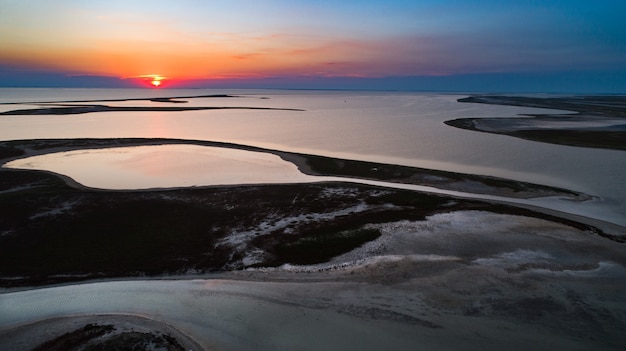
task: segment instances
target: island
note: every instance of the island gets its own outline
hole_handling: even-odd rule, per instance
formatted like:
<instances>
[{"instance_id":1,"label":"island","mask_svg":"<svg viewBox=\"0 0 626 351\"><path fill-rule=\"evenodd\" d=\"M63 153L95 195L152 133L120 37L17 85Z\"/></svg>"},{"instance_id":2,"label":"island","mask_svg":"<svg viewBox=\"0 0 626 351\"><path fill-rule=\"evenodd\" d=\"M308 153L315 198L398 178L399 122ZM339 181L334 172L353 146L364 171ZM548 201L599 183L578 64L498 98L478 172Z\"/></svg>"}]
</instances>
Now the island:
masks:
<instances>
[{"instance_id":1,"label":"island","mask_svg":"<svg viewBox=\"0 0 626 351\"><path fill-rule=\"evenodd\" d=\"M5 165L15 160L65 151L155 145L196 145L270 153L296 165L302 173L336 180L304 183L227 185L121 190L89 188L66 176L43 171L0 168L0 344L15 350L104 349L130 345L174 350L250 350L332 348L409 349L418 344L430 349L478 348L488 343L490 348L525 349L531 344L563 349L620 349L624 344L626 277L625 230L620 226L537 207L521 205L514 200L552 197L574 202L593 201L590 195L570 190L491 177L272 150L249 146L200 140L121 138L117 139L41 139L0 141L0 162ZM397 185L430 187L441 191L429 192L403 189ZM477 126L481 121L451 122ZM77 111L54 110L65 114ZM343 340L333 339L340 332Z\"/></svg>"},{"instance_id":2,"label":"island","mask_svg":"<svg viewBox=\"0 0 626 351\"><path fill-rule=\"evenodd\" d=\"M620 150L626 150L626 96L573 96L549 97L490 95L480 95L459 99L460 102L532 107L564 110L565 113L539 114L521 117L499 118L464 118L445 121L446 124L454 127L488 133L502 134L529 140L565 145Z\"/></svg>"}]
</instances>

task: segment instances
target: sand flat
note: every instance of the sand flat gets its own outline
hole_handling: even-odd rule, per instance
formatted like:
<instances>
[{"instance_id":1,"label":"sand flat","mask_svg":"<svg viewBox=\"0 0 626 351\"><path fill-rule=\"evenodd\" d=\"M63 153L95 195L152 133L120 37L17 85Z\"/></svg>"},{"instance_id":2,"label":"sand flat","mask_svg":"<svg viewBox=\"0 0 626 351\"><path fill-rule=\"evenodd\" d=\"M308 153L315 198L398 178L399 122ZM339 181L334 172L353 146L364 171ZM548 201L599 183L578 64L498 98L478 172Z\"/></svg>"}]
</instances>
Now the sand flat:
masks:
<instances>
[{"instance_id":1,"label":"sand flat","mask_svg":"<svg viewBox=\"0 0 626 351\"><path fill-rule=\"evenodd\" d=\"M270 350L285 349L318 350L411 349L416 347L443 350L488 348L522 350L532 347L536 349L621 349L626 339L623 334L626 288L622 283L626 277L626 258L622 246L580 230L540 219L475 211L433 215L426 221L402 221L385 225L387 236L324 265L248 270L205 276L201 279L107 281L11 292L0 295L3 313L0 317L0 340L7 345L19 345L14 327L29 328L28 323L63 316L110 314L134 314L167 324L187 335L208 350ZM49 328L64 328L63 324L50 323Z\"/></svg>"}]
</instances>

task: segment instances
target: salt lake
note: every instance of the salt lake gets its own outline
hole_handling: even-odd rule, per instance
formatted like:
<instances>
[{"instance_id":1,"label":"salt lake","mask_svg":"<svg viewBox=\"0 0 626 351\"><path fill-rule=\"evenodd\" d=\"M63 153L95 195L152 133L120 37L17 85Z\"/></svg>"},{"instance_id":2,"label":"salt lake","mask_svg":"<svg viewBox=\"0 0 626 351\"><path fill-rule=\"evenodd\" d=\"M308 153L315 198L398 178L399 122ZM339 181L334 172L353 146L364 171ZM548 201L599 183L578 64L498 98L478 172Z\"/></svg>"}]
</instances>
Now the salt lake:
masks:
<instances>
[{"instance_id":1,"label":"salt lake","mask_svg":"<svg viewBox=\"0 0 626 351\"><path fill-rule=\"evenodd\" d=\"M0 89L0 102L35 102L143 98L229 94L238 97L224 97L185 99L187 106L291 108L305 111L237 110L114 112L68 115L39 115L1 116L0 121L0 140L48 138L116 138L131 137L188 139L227 142L285 151L412 166L458 172L493 176L571 189L594 196L595 200L580 205L576 213L626 226L626 153L622 151L583 148L540 143L504 136L457 129L443 124L448 119L479 117L513 117L523 114L560 112L553 110L456 102L466 95L401 92L298 91L261 90L220 91L202 90L66 89ZM101 102L114 106L172 106L172 103L144 101ZM194 172L175 172L172 177L178 179L178 187L190 184L188 178ZM34 107L30 105L0 105L0 111ZM158 153L149 151L142 160L136 159L130 163L141 164ZM129 187L134 178L124 175ZM111 163L104 163L92 167L109 167ZM232 173L227 176L237 183Z\"/></svg>"},{"instance_id":2,"label":"salt lake","mask_svg":"<svg viewBox=\"0 0 626 351\"><path fill-rule=\"evenodd\" d=\"M312 280L278 271L276 281L263 281L263 271L233 272L222 279L144 280L109 281L0 293L0 332L11 333L11 328L40 320L81 315L142 316L173 325L209 349L238 350L317 349L408 349L418 344L430 349L455 349L488 343L494 348L528 349L528 345L549 345L567 349L592 349L596 340L624 340L621 331L588 339L576 323L576 340L566 333L570 314L553 308L566 292L577 314L592 313L584 322L601 330L616 321L606 310L623 317L623 280L625 273L619 244L570 227L534 218L471 211L437 215L423 221L390 223L385 237L399 241L382 243L388 252L375 251L382 263L353 267L355 273L365 272L373 281L341 281L342 273L321 273ZM520 200L525 204L556 208L626 226L626 152L562 146L452 128L442 123L449 119L468 117L513 117L519 114L555 112L551 110L463 103L455 101L465 95L386 92L239 91L0 89L0 102L18 102L169 97L227 93L242 97L189 99L186 106L227 106L296 108L305 111L221 110L166 112L112 112L75 115L25 115L0 117L0 140L51 138L170 138L219 141L286 151L487 175L566 188L596 196L593 200L577 203L560 199ZM260 182L299 182L320 179L299 173L296 166L272 154L194 145L165 145L124 148L76 150L17 161L40 167L45 163L56 172L67 174L84 184L107 188L124 189ZM467 302L494 301L494 306L531 306L531 317L545 312L539 323L468 314ZM411 278L396 285L382 284L374 277L387 275L392 265ZM166 102L124 101L102 103L123 106L172 106ZM440 248L427 255L411 255L406 240L421 248L430 240L430 248ZM29 108L33 105L0 105L0 111ZM462 244L471 248L453 255L448 251ZM476 247L496 250L474 257ZM430 192L437 189L411 188Z\"/></svg>"}]
</instances>

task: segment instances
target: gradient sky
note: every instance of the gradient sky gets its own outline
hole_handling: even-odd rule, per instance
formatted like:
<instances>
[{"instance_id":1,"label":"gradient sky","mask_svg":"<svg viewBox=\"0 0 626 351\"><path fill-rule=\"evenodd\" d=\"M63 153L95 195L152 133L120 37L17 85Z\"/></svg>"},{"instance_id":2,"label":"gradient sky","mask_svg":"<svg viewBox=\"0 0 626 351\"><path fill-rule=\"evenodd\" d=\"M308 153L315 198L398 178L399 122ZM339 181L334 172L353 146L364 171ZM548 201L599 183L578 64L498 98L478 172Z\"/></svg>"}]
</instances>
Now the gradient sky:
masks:
<instances>
[{"instance_id":1,"label":"gradient sky","mask_svg":"<svg viewBox=\"0 0 626 351\"><path fill-rule=\"evenodd\" d=\"M557 89L605 92L626 92L626 0L510 0L414 0L410 1L302 0L176 0L89 0L0 0L0 86L115 85L134 81L136 77L154 74L165 76L164 86L208 85L309 88L411 88L443 90L460 90L509 84L524 90L544 91Z\"/></svg>"}]
</instances>

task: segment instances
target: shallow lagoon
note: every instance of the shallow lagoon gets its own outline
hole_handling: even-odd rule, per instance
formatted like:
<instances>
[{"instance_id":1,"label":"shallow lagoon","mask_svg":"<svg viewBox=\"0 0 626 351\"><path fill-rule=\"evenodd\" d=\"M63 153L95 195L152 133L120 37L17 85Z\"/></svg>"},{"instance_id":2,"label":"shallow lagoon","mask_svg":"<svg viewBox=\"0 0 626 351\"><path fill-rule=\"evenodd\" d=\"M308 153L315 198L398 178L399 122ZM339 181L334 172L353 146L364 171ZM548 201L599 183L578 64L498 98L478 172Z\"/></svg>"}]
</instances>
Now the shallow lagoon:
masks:
<instances>
[{"instance_id":1,"label":"shallow lagoon","mask_svg":"<svg viewBox=\"0 0 626 351\"><path fill-rule=\"evenodd\" d=\"M301 173L293 163L288 162L273 154L233 149L192 145L155 145L143 146L80 150L50 154L21 159L8 163L6 167L13 168L45 170L68 176L86 187L122 190L214 185L285 183L293 183L315 181L316 178Z\"/></svg>"},{"instance_id":2,"label":"shallow lagoon","mask_svg":"<svg viewBox=\"0 0 626 351\"><path fill-rule=\"evenodd\" d=\"M597 200L578 211L615 223L626 225L626 152L565 146L528 141L506 136L462 130L445 125L444 121L457 118L486 117L514 117L521 114L542 113L559 113L555 110L456 102L462 95L397 92L348 92L253 90L244 91L96 89L87 90L39 89L2 89L2 102L140 98L213 94L233 94L241 97L186 99L186 106L242 106L304 109L306 111L218 110L174 112L114 112L67 115L3 116L0 120L0 140L48 138L92 138L157 137L226 142L292 152L420 167L465 173L485 175L565 188L595 196ZM170 106L174 104L144 101L102 103L118 106ZM30 105L0 105L0 111L34 107Z\"/></svg>"},{"instance_id":3,"label":"shallow lagoon","mask_svg":"<svg viewBox=\"0 0 626 351\"><path fill-rule=\"evenodd\" d=\"M327 182L348 182L382 187L448 195L461 198L480 199L558 211L558 215L568 217L577 216L575 220L587 222L613 234L620 235L621 228L613 228L602 211L602 202L596 199L577 200L573 197L545 194L527 198L505 195L492 195L472 192L472 186L459 190L449 190L444 184L439 187L356 178L331 176L309 175L302 173L295 164L285 160L272 152L250 151L236 148L179 144L170 144L117 147L97 149L81 149L21 158L5 164L6 168L49 171L69 177L80 185L85 187L111 190L141 190L203 186Z\"/></svg>"},{"instance_id":4,"label":"shallow lagoon","mask_svg":"<svg viewBox=\"0 0 626 351\"><path fill-rule=\"evenodd\" d=\"M484 248L499 248L499 252L451 259L435 266L451 270L423 271L433 264L411 261L411 254L401 260L410 279L394 285L382 284L374 278L372 284L360 281L341 282L338 278L316 276L321 282L291 282L297 276L277 274L280 283L227 280L102 282L0 294L0 305L8 312L0 315L0 324L7 327L39 319L79 314L138 314L164 321L190 333L210 349L318 349L321 342L338 349L396 348L405 349L418 344L440 349L458 349L468 345L526 349L540 344L569 349L591 349L595 340L624 344L622 333L609 328L616 321L599 319L610 311L623 317L623 254L605 255L620 250L613 242L558 226L553 246L542 245L552 224L533 219L502 217L501 223L523 222L518 236L521 246L513 240L508 226L502 231L490 217L467 213L443 218L443 227L435 233L450 233L449 226L458 226L463 239L474 226L463 218L475 219L486 244L477 245L468 239L468 252ZM626 153L549 145L449 128L441 122L456 117L508 116L538 110L456 103L455 96L394 93L270 93L272 100L210 100L191 104L240 104L306 108L307 112L269 111L202 111L175 113L112 113L75 116L9 116L0 118L0 139L99 137L165 137L222 141L316 154L485 174L569 188L600 196L589 208L581 207L581 212L623 222ZM160 150L164 160L154 156L152 146L137 155L112 156L102 150L83 150L65 159L79 160L81 152L89 158L104 157L94 165L106 169L102 173L78 161L92 178L105 173L105 178L133 178L124 172L182 180L187 173L211 174L220 164L218 156L203 149ZM468 300L488 309L491 300L494 307L530 306L531 315L542 314L541 320L531 322L494 315L468 315ZM260 169L298 179L294 165L262 159ZM392 266L383 264L350 272L389 276ZM436 328L394 320L408 316L445 326ZM242 158L225 162L235 167L250 167L248 151ZM616 276L602 276L607 260L616 260ZM444 240L445 246L436 241L433 246L456 250L459 240ZM584 326L567 324L585 313L592 313ZM408 226L433 227L432 219L426 223L397 223L403 228ZM420 248L425 238L435 239L439 236L427 230L419 239ZM571 249L578 255L563 257L561 249ZM611 333L593 332L594 340L581 331L605 330ZM579 253L592 257L582 265L578 258ZM263 272L240 272L245 281L246 274L262 276ZM99 91L80 93L95 98ZM121 173L114 177L109 172L116 168Z\"/></svg>"}]
</instances>

